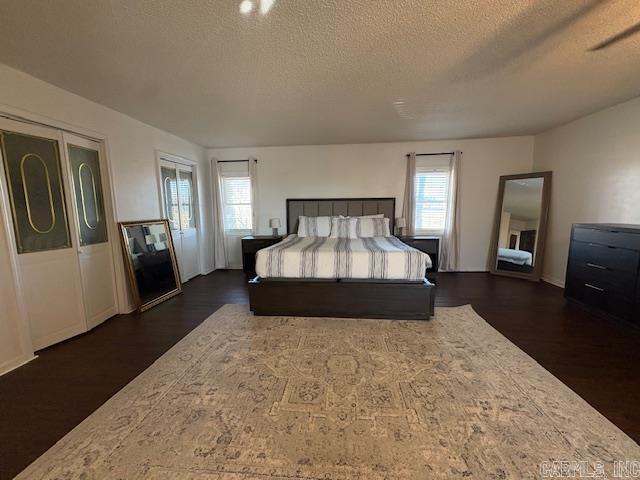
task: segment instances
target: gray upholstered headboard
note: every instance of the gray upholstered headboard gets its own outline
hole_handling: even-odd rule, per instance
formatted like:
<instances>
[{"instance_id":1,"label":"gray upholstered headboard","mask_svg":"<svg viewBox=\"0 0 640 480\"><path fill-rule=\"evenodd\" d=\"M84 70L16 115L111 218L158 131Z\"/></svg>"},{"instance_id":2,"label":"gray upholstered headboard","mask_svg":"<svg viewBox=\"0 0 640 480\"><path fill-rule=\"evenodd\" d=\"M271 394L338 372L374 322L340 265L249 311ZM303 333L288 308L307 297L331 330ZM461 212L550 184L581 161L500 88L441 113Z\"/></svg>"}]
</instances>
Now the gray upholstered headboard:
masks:
<instances>
[{"instance_id":1,"label":"gray upholstered headboard","mask_svg":"<svg viewBox=\"0 0 640 480\"><path fill-rule=\"evenodd\" d=\"M299 216L358 216L365 215L382 214L390 220L390 229L393 235L394 230L395 210L395 198L346 198L324 199L286 199L287 231L288 234L297 232Z\"/></svg>"}]
</instances>

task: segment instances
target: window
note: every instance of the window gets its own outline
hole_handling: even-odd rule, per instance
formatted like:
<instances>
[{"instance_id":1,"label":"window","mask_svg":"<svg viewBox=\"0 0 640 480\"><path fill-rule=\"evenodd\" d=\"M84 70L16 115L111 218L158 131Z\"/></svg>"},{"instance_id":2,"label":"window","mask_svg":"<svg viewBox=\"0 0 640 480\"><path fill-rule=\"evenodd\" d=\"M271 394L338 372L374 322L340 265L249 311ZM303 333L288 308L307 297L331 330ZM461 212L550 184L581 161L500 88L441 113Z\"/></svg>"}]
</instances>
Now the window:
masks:
<instances>
[{"instance_id":1,"label":"window","mask_svg":"<svg viewBox=\"0 0 640 480\"><path fill-rule=\"evenodd\" d=\"M415 228L417 233L426 234L441 234L444 232L446 219L449 185L449 167L417 167L415 179Z\"/></svg>"},{"instance_id":2,"label":"window","mask_svg":"<svg viewBox=\"0 0 640 480\"><path fill-rule=\"evenodd\" d=\"M224 225L225 231L236 230L252 230L251 193L251 184L249 176L223 176L221 180L222 184L224 220Z\"/></svg>"}]
</instances>

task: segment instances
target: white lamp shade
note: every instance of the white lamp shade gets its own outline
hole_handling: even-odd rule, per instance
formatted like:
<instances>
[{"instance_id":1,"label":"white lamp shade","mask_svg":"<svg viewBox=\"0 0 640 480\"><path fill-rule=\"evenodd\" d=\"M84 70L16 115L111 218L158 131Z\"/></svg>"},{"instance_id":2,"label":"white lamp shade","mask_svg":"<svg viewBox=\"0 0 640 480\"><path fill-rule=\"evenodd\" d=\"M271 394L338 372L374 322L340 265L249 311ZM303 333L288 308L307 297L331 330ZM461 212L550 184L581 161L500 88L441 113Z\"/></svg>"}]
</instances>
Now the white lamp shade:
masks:
<instances>
[{"instance_id":1,"label":"white lamp shade","mask_svg":"<svg viewBox=\"0 0 640 480\"><path fill-rule=\"evenodd\" d=\"M401 228L402 228L406 227L406 222L405 218L401 217L400 218L396 218L395 223L396 227Z\"/></svg>"},{"instance_id":2,"label":"white lamp shade","mask_svg":"<svg viewBox=\"0 0 640 480\"><path fill-rule=\"evenodd\" d=\"M280 219L278 218L272 218L269 220L269 224L270 228L279 228L281 225Z\"/></svg>"}]
</instances>

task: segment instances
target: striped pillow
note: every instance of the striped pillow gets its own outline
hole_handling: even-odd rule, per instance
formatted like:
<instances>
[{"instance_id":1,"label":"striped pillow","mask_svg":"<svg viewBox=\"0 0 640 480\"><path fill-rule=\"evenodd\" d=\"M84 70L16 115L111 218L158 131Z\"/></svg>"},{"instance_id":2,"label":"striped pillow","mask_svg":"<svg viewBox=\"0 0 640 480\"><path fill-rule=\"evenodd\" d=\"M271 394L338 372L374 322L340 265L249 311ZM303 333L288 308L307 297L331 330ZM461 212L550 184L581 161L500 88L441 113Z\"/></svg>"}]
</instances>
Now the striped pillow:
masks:
<instances>
[{"instance_id":1,"label":"striped pillow","mask_svg":"<svg viewBox=\"0 0 640 480\"><path fill-rule=\"evenodd\" d=\"M328 237L331 231L331 217L327 216L311 217L303 216L299 216L298 223L298 231L297 233L299 237Z\"/></svg>"},{"instance_id":2,"label":"striped pillow","mask_svg":"<svg viewBox=\"0 0 640 480\"><path fill-rule=\"evenodd\" d=\"M388 218L365 218L361 217L355 219L355 233L357 238L380 237L387 237L391 236L390 229L390 222Z\"/></svg>"},{"instance_id":3,"label":"striped pillow","mask_svg":"<svg viewBox=\"0 0 640 480\"><path fill-rule=\"evenodd\" d=\"M353 239L357 238L356 233L356 225L357 219L353 217L333 217L332 222L330 238L348 238Z\"/></svg>"}]
</instances>

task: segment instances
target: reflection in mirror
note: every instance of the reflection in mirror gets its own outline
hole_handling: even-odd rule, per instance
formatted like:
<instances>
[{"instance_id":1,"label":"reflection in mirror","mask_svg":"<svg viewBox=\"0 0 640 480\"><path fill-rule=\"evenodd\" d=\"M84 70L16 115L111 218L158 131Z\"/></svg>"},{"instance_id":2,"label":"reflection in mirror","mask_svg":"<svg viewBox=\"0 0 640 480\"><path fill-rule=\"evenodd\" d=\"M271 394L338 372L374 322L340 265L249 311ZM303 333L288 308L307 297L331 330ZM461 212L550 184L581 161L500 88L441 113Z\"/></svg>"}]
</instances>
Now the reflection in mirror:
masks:
<instances>
[{"instance_id":1,"label":"reflection in mirror","mask_svg":"<svg viewBox=\"0 0 640 480\"><path fill-rule=\"evenodd\" d=\"M137 306L141 312L181 292L181 285L168 223L164 220L143 222L131 222L121 223L123 246L126 253L125 261L127 265L131 285L137 298Z\"/></svg>"},{"instance_id":2,"label":"reflection in mirror","mask_svg":"<svg viewBox=\"0 0 640 480\"><path fill-rule=\"evenodd\" d=\"M502 270L517 271L531 274L535 261L536 239L539 228L543 182L543 178L529 178L527 179L509 180L505 182L504 195L500 223L497 262L496 268Z\"/></svg>"},{"instance_id":3,"label":"reflection in mirror","mask_svg":"<svg viewBox=\"0 0 640 480\"><path fill-rule=\"evenodd\" d=\"M494 237L495 257L492 258L492 272L538 280L540 274L542 258L543 238L546 227L546 214L548 207L548 196L551 176L551 172L544 172L527 175L517 175L501 177L500 192L496 222L496 237Z\"/></svg>"}]
</instances>

